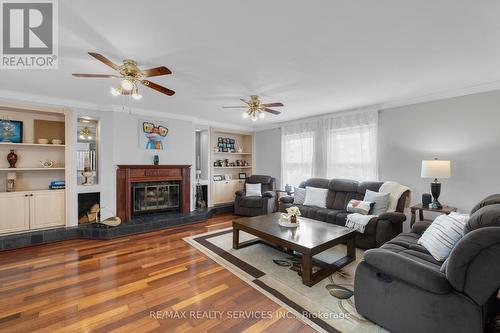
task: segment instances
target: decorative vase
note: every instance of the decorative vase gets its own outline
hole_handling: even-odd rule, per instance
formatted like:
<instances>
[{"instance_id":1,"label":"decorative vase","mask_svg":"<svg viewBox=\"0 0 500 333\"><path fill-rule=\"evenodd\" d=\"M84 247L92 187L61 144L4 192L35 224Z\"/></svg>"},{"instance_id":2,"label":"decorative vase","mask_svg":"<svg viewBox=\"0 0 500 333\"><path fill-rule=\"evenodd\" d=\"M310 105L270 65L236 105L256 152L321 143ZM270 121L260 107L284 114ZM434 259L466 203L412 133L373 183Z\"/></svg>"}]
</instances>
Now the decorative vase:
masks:
<instances>
[{"instance_id":1,"label":"decorative vase","mask_svg":"<svg viewBox=\"0 0 500 333\"><path fill-rule=\"evenodd\" d=\"M290 218L290 223L297 223L297 216L295 215L291 215Z\"/></svg>"},{"instance_id":2,"label":"decorative vase","mask_svg":"<svg viewBox=\"0 0 500 333\"><path fill-rule=\"evenodd\" d=\"M159 165L159 157L158 155L154 155L153 160L154 165Z\"/></svg>"},{"instance_id":3,"label":"decorative vase","mask_svg":"<svg viewBox=\"0 0 500 333\"><path fill-rule=\"evenodd\" d=\"M15 150L10 150L10 152L7 156L7 160L10 166L8 167L11 168L16 168L16 166L15 166L17 162L18 158L17 154L13 151Z\"/></svg>"}]
</instances>

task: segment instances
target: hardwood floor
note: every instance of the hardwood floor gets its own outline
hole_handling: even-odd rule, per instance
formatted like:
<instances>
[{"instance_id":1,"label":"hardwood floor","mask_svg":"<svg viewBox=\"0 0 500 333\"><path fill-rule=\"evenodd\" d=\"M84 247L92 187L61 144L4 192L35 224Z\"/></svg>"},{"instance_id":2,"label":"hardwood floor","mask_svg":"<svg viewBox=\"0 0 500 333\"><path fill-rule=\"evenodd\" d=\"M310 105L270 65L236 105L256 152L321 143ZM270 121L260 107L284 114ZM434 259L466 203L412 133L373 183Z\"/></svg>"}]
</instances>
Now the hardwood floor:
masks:
<instances>
[{"instance_id":1,"label":"hardwood floor","mask_svg":"<svg viewBox=\"0 0 500 333\"><path fill-rule=\"evenodd\" d=\"M198 224L106 241L88 240L76 240L15 250L0 252L0 332L215 332L315 332L296 318L283 318L277 314L287 314L285 310L183 241L183 237L218 229L229 227L234 215L224 214ZM254 318L269 313L273 315L268 319Z\"/></svg>"}]
</instances>

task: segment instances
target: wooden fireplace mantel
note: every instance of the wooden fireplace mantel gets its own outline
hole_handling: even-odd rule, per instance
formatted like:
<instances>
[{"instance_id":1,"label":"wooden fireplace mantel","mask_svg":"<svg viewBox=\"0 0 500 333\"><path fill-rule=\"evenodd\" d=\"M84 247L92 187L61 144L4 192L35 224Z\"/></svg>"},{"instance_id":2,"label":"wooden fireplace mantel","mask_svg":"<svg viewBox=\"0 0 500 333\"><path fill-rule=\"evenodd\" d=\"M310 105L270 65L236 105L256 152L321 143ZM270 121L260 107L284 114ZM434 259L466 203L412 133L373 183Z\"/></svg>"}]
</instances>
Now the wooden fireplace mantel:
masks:
<instances>
[{"instance_id":1,"label":"wooden fireplace mantel","mask_svg":"<svg viewBox=\"0 0 500 333\"><path fill-rule=\"evenodd\" d=\"M131 188L133 183L140 182L147 182L175 180L180 181L180 211L187 214L190 210L190 171L191 165L118 165L117 174L117 182L116 186L117 192L117 216L126 221L132 219L132 197Z\"/></svg>"}]
</instances>

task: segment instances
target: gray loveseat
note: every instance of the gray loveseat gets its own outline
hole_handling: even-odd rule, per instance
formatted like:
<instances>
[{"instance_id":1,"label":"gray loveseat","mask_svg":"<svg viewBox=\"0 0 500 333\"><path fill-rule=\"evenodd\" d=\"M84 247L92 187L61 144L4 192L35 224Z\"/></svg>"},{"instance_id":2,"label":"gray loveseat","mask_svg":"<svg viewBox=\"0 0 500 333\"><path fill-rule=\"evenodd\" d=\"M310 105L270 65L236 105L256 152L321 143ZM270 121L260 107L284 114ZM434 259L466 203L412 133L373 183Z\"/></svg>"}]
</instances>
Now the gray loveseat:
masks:
<instances>
[{"instance_id":1,"label":"gray loveseat","mask_svg":"<svg viewBox=\"0 0 500 333\"><path fill-rule=\"evenodd\" d=\"M304 188L307 186L328 189L327 202L327 208L323 208L312 206L296 205L300 210L302 216L342 226L345 226L346 218L348 214L346 210L347 205L351 199L362 200L367 189L374 191L378 191L383 182L358 182L353 180L339 179L333 179L311 178L301 183L299 187ZM405 192L400 198L395 212L381 214L378 218L373 218L367 225L363 234L357 232L356 239L356 247L364 249L379 247L402 232L402 223L407 219L403 212L409 193ZM294 200L293 196L286 196L280 198L279 210L285 212L285 209L294 205Z\"/></svg>"},{"instance_id":2,"label":"gray loveseat","mask_svg":"<svg viewBox=\"0 0 500 333\"><path fill-rule=\"evenodd\" d=\"M417 241L431 223L421 222L415 224L410 232L401 234L378 249L366 251L362 262L358 265L355 275L355 297L357 311L370 320L394 332L443 332L466 333L483 332L493 309L498 309L497 293L500 287L500 193L484 199L472 209L470 219L464 230L464 237L457 242L445 264L435 260Z\"/></svg>"},{"instance_id":3,"label":"gray loveseat","mask_svg":"<svg viewBox=\"0 0 500 333\"><path fill-rule=\"evenodd\" d=\"M246 196L246 192L245 189L237 191L235 194L234 211L236 215L251 216L266 215L274 212L275 206L275 178L270 176L262 175L251 175L245 182L245 188L247 183L252 184L261 184L261 190L262 196Z\"/></svg>"}]
</instances>

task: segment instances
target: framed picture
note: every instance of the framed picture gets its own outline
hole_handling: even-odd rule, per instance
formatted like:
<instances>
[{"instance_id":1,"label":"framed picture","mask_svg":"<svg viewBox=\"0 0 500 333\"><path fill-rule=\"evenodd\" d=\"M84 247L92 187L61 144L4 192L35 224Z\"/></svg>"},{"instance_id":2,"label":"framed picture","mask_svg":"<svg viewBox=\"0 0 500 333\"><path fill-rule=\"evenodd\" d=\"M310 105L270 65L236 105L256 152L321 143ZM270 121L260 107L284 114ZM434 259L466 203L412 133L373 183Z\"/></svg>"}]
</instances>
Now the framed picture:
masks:
<instances>
[{"instance_id":1,"label":"framed picture","mask_svg":"<svg viewBox=\"0 0 500 333\"><path fill-rule=\"evenodd\" d=\"M245 173L239 173L239 179L246 179L247 178L247 174Z\"/></svg>"},{"instance_id":2,"label":"framed picture","mask_svg":"<svg viewBox=\"0 0 500 333\"><path fill-rule=\"evenodd\" d=\"M9 120L11 121L0 121L0 142L22 143L23 139L23 122L21 121Z\"/></svg>"},{"instance_id":3,"label":"framed picture","mask_svg":"<svg viewBox=\"0 0 500 333\"><path fill-rule=\"evenodd\" d=\"M213 178L214 181L221 181L223 180L222 175L214 175Z\"/></svg>"},{"instance_id":4,"label":"framed picture","mask_svg":"<svg viewBox=\"0 0 500 333\"><path fill-rule=\"evenodd\" d=\"M149 150L165 150L166 138L169 130L166 123L157 121L139 120L139 148Z\"/></svg>"}]
</instances>

